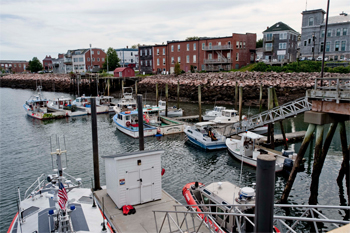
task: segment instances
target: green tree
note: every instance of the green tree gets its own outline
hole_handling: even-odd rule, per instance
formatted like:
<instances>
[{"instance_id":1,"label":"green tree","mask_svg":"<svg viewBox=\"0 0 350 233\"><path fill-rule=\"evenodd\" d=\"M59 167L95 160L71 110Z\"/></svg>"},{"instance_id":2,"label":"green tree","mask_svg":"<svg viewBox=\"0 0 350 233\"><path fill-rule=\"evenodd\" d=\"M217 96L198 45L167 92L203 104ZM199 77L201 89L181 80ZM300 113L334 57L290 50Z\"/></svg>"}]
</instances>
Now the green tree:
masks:
<instances>
[{"instance_id":1,"label":"green tree","mask_svg":"<svg viewBox=\"0 0 350 233\"><path fill-rule=\"evenodd\" d=\"M197 36L192 36L194 37L188 37L187 36L186 41L194 40L198 40L201 38Z\"/></svg>"},{"instance_id":2,"label":"green tree","mask_svg":"<svg viewBox=\"0 0 350 233\"><path fill-rule=\"evenodd\" d=\"M176 62L174 70L176 76L181 74L181 70L180 65L178 62Z\"/></svg>"},{"instance_id":3,"label":"green tree","mask_svg":"<svg viewBox=\"0 0 350 233\"><path fill-rule=\"evenodd\" d=\"M141 45L139 44L135 45L137 44L131 46L132 49L136 49Z\"/></svg>"},{"instance_id":4,"label":"green tree","mask_svg":"<svg viewBox=\"0 0 350 233\"><path fill-rule=\"evenodd\" d=\"M103 69L106 70L107 70L107 58L108 60L108 71L112 71L118 67L120 67L120 63L119 65L120 60L115 50L111 47L109 47L106 54L105 62L103 64Z\"/></svg>"},{"instance_id":5,"label":"green tree","mask_svg":"<svg viewBox=\"0 0 350 233\"><path fill-rule=\"evenodd\" d=\"M37 72L43 69L43 67L41 63L37 57L33 57L33 59L29 61L28 68L31 72Z\"/></svg>"},{"instance_id":6,"label":"green tree","mask_svg":"<svg viewBox=\"0 0 350 233\"><path fill-rule=\"evenodd\" d=\"M263 39L259 39L256 43L256 48L262 48L263 46Z\"/></svg>"}]
</instances>

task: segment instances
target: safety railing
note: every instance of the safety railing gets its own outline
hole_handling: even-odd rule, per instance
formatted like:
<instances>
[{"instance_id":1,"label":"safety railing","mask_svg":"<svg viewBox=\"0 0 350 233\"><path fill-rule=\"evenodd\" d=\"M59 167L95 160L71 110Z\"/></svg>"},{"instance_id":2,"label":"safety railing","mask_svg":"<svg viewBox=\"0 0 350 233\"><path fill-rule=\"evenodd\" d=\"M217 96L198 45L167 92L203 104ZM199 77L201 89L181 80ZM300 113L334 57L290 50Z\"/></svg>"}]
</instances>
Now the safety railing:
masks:
<instances>
[{"instance_id":1,"label":"safety railing","mask_svg":"<svg viewBox=\"0 0 350 233\"><path fill-rule=\"evenodd\" d=\"M25 192L24 197L24 199L28 198L34 190L34 192L35 192L39 190L43 187L43 182L44 184L45 180L41 180L42 178L45 174L43 174L45 173L41 174ZM30 191L31 191L28 195L26 194ZM37 186L33 186L35 185L37 184Z\"/></svg>"}]
</instances>

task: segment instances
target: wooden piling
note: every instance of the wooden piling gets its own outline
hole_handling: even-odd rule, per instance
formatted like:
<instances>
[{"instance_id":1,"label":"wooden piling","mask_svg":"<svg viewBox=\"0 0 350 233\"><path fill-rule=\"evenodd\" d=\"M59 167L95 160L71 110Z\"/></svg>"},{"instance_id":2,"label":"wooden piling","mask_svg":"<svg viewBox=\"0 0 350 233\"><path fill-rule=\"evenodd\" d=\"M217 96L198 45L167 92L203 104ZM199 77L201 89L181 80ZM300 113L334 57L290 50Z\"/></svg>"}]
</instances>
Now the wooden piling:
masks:
<instances>
[{"instance_id":1,"label":"wooden piling","mask_svg":"<svg viewBox=\"0 0 350 233\"><path fill-rule=\"evenodd\" d=\"M322 125L318 125L316 129L316 138L315 151L314 160L310 190L309 204L312 205L316 205L318 201L317 200L318 195L319 179L323 166L329 148L335 131L338 123L336 122L331 124L328 132L322 150L323 136L323 130L324 126Z\"/></svg>"},{"instance_id":2,"label":"wooden piling","mask_svg":"<svg viewBox=\"0 0 350 233\"><path fill-rule=\"evenodd\" d=\"M108 90L107 95L110 96L110 84L111 80L109 79L107 79L107 92Z\"/></svg>"},{"instance_id":3,"label":"wooden piling","mask_svg":"<svg viewBox=\"0 0 350 233\"><path fill-rule=\"evenodd\" d=\"M235 107L236 111L238 107L237 102L238 104L238 82L236 82L235 87Z\"/></svg>"},{"instance_id":4,"label":"wooden piling","mask_svg":"<svg viewBox=\"0 0 350 233\"><path fill-rule=\"evenodd\" d=\"M144 149L144 134L143 117L143 108L142 99L142 95L137 95L137 103L138 113L139 131L139 147L140 151L143 151Z\"/></svg>"},{"instance_id":5,"label":"wooden piling","mask_svg":"<svg viewBox=\"0 0 350 233\"><path fill-rule=\"evenodd\" d=\"M158 101L159 103L159 101L158 97L159 99L158 94L158 83L156 83L156 103L158 108L159 104Z\"/></svg>"},{"instance_id":6,"label":"wooden piling","mask_svg":"<svg viewBox=\"0 0 350 233\"><path fill-rule=\"evenodd\" d=\"M262 99L263 93L262 84L260 84L260 88L259 103L259 113L263 112L262 111Z\"/></svg>"},{"instance_id":7,"label":"wooden piling","mask_svg":"<svg viewBox=\"0 0 350 233\"><path fill-rule=\"evenodd\" d=\"M198 88L198 100L199 114L199 122L203 121L202 120L202 116L201 113L202 115L201 106L201 85L199 85Z\"/></svg>"},{"instance_id":8,"label":"wooden piling","mask_svg":"<svg viewBox=\"0 0 350 233\"><path fill-rule=\"evenodd\" d=\"M166 101L165 116L168 117L168 83L166 83L165 88Z\"/></svg>"},{"instance_id":9,"label":"wooden piling","mask_svg":"<svg viewBox=\"0 0 350 233\"><path fill-rule=\"evenodd\" d=\"M181 108L179 106L179 100L180 86L179 81L178 79L177 86L177 109Z\"/></svg>"},{"instance_id":10,"label":"wooden piling","mask_svg":"<svg viewBox=\"0 0 350 233\"><path fill-rule=\"evenodd\" d=\"M285 133L284 127L283 125L283 121L279 121L282 135L283 136L284 148L286 150L288 149L288 145L287 140ZM279 106L278 100L275 88L273 88L273 94L274 102L274 106L277 107Z\"/></svg>"},{"instance_id":11,"label":"wooden piling","mask_svg":"<svg viewBox=\"0 0 350 233\"><path fill-rule=\"evenodd\" d=\"M137 96L138 93L138 81L136 79L135 84L135 92Z\"/></svg>"},{"instance_id":12,"label":"wooden piling","mask_svg":"<svg viewBox=\"0 0 350 233\"><path fill-rule=\"evenodd\" d=\"M242 109L243 93L243 88L241 85L239 88L239 121L242 121Z\"/></svg>"},{"instance_id":13,"label":"wooden piling","mask_svg":"<svg viewBox=\"0 0 350 233\"><path fill-rule=\"evenodd\" d=\"M94 191L99 190L101 190L100 182L99 165L98 143L97 121L96 101L96 98L91 98L91 114L92 134L93 154L94 179Z\"/></svg>"},{"instance_id":14,"label":"wooden piling","mask_svg":"<svg viewBox=\"0 0 350 233\"><path fill-rule=\"evenodd\" d=\"M280 201L282 203L286 203L295 179L299 168L305 153L308 147L309 143L312 138L312 136L316 126L315 124L309 124L308 128L303 141L299 150L297 157L295 161L291 172L287 182Z\"/></svg>"},{"instance_id":15,"label":"wooden piling","mask_svg":"<svg viewBox=\"0 0 350 233\"><path fill-rule=\"evenodd\" d=\"M342 185L344 177L345 176L347 191L348 199L348 203L350 203L350 175L349 158L350 144L348 148L347 142L346 131L346 130L344 121L340 121L342 122L339 122L339 127L340 137L342 148L343 160L341 166L341 170L340 168L339 173L337 178L337 182L339 186Z\"/></svg>"},{"instance_id":16,"label":"wooden piling","mask_svg":"<svg viewBox=\"0 0 350 233\"><path fill-rule=\"evenodd\" d=\"M124 80L121 80L121 85L122 89L121 87L122 91L122 96L124 96Z\"/></svg>"}]
</instances>

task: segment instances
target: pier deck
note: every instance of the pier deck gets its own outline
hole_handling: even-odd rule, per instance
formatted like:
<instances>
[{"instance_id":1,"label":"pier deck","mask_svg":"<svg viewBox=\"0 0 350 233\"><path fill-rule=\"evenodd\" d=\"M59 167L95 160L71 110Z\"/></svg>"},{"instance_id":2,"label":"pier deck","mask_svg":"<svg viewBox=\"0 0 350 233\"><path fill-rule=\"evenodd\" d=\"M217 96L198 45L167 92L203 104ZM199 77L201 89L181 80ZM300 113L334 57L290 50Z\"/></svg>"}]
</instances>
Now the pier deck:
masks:
<instances>
[{"instance_id":1,"label":"pier deck","mask_svg":"<svg viewBox=\"0 0 350 233\"><path fill-rule=\"evenodd\" d=\"M136 213L132 215L123 216L122 210L118 209L115 204L112 200L107 194L107 189L102 189L104 190L95 191L94 194L96 198L102 207L102 196L104 199L104 209L106 217L111 221L113 225L116 229L118 233L129 232L140 232L138 233L147 232L157 232L153 211L156 210L164 211L175 210L173 205L177 205L181 204L163 190L162 191L162 199L157 201L150 202L143 204L139 205L135 205ZM159 231L165 215L157 213L156 217L157 225ZM169 222L165 221L161 232L170 232L169 226ZM178 231L178 229L174 223L170 221L171 231ZM203 225L200 227L199 232L208 232L208 229ZM200 222L198 218L194 218L195 224L198 228ZM187 221L192 224L192 219L188 214ZM183 209L177 208L178 211L185 211L187 210L184 206ZM179 214L179 219L183 219L183 215ZM189 232L193 231L189 224Z\"/></svg>"}]
</instances>

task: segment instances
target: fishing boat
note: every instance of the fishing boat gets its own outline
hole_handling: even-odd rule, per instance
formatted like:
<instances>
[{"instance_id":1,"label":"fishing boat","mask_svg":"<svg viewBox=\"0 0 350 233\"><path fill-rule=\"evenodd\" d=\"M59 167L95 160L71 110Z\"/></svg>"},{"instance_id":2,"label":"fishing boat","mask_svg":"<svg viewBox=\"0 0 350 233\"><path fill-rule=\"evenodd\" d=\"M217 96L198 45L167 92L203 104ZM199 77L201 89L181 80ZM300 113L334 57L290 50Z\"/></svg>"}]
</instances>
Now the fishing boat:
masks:
<instances>
[{"instance_id":1,"label":"fishing boat","mask_svg":"<svg viewBox=\"0 0 350 233\"><path fill-rule=\"evenodd\" d=\"M241 161L249 165L256 167L257 165L257 157L261 154L268 154L273 155L276 159L275 172L279 172L284 169L289 170L293 167L293 162L296 158L296 154L291 150L283 151L282 156L269 150L267 150L259 146L258 143L259 139L264 138L261 135L248 131L245 133L240 134L241 138L240 140L229 138L226 139L226 144L229 152L232 156Z\"/></svg>"},{"instance_id":2,"label":"fishing boat","mask_svg":"<svg viewBox=\"0 0 350 233\"><path fill-rule=\"evenodd\" d=\"M208 120L213 120L217 117L221 117L222 115L222 111L226 109L226 107L220 106L215 106L213 110L207 111L206 112L203 116L203 120L210 121Z\"/></svg>"},{"instance_id":3,"label":"fishing boat","mask_svg":"<svg viewBox=\"0 0 350 233\"><path fill-rule=\"evenodd\" d=\"M244 187L242 188L230 182L227 181L223 182L214 182L206 186L198 182L192 182L185 185L182 190L182 193L188 205L192 205L192 210L198 213L197 215L200 219L204 219L205 224L216 232L218 233L233 232L237 232L237 229L240 229L239 232L250 232L254 231L254 226L245 218L239 219L232 215L225 215L225 213L237 213L242 214L247 213L254 214L254 206L238 206L241 204L255 204L255 190L251 187ZM200 214L203 212L224 213L222 215L218 214L208 214L210 215ZM281 231L274 226L273 231L278 233ZM255 220L249 219L252 223Z\"/></svg>"},{"instance_id":4,"label":"fishing boat","mask_svg":"<svg viewBox=\"0 0 350 233\"><path fill-rule=\"evenodd\" d=\"M44 97L43 96L41 92L42 87L38 86L36 90L36 93L29 98L23 106L28 116L38 119L43 120L49 119L62 118L66 116L66 114L64 111L52 109L49 109L47 105L49 101L49 100Z\"/></svg>"},{"instance_id":5,"label":"fishing boat","mask_svg":"<svg viewBox=\"0 0 350 233\"><path fill-rule=\"evenodd\" d=\"M202 148L208 150L223 149L227 148L226 143L226 137L222 135L214 128L216 124L213 122L199 122L192 126L186 126L186 127L184 131L189 140L189 141Z\"/></svg>"},{"instance_id":6,"label":"fishing boat","mask_svg":"<svg viewBox=\"0 0 350 233\"><path fill-rule=\"evenodd\" d=\"M79 108L75 105L72 105L72 99L71 99L67 97L59 97L61 98L53 99L55 100L49 102L48 105L48 109L51 110L57 110L65 112L65 116L69 116L71 117L87 115L88 114L86 110L81 108Z\"/></svg>"},{"instance_id":7,"label":"fishing boat","mask_svg":"<svg viewBox=\"0 0 350 233\"><path fill-rule=\"evenodd\" d=\"M123 90L123 95L119 102L113 107L113 111L114 109L115 113L118 113L126 111L132 111L136 109L137 108L137 104L135 99L133 97L133 89L130 87L124 87Z\"/></svg>"},{"instance_id":8,"label":"fishing boat","mask_svg":"<svg viewBox=\"0 0 350 233\"><path fill-rule=\"evenodd\" d=\"M83 96L76 98L72 103L72 104L77 106L78 107L86 110L88 114L91 114L91 100L89 99L93 98L88 96L83 95ZM109 113L109 106L105 105L100 105L100 100L97 96L96 98L96 108L97 114L105 113Z\"/></svg>"},{"instance_id":9,"label":"fishing boat","mask_svg":"<svg viewBox=\"0 0 350 233\"><path fill-rule=\"evenodd\" d=\"M184 124L181 122L168 117L163 116L159 116L158 118L157 116L158 121L154 121L154 120L149 122L149 125L157 127L157 132L158 136L163 135L167 135L179 133L183 133L184 131Z\"/></svg>"},{"instance_id":10,"label":"fishing boat","mask_svg":"<svg viewBox=\"0 0 350 233\"><path fill-rule=\"evenodd\" d=\"M221 116L216 116L214 120L211 120L217 124L231 124L239 121L239 116L237 111L233 109L226 109L221 111ZM245 117L243 114L242 119L245 119Z\"/></svg>"},{"instance_id":11,"label":"fishing boat","mask_svg":"<svg viewBox=\"0 0 350 233\"><path fill-rule=\"evenodd\" d=\"M172 106L174 107L168 107L168 109L167 116L170 117L179 117L183 116L183 111L180 107L178 110L176 106ZM163 111L160 111L160 115L163 116L167 115L166 114L165 112L166 106L166 101L159 100L158 104L159 108Z\"/></svg>"},{"instance_id":12,"label":"fishing boat","mask_svg":"<svg viewBox=\"0 0 350 233\"><path fill-rule=\"evenodd\" d=\"M108 106L109 108L109 112L114 112L114 108L116 105L116 104L112 102L112 98L113 99L115 98L111 96L104 96L102 95L96 98L98 99L101 106Z\"/></svg>"},{"instance_id":13,"label":"fishing boat","mask_svg":"<svg viewBox=\"0 0 350 233\"><path fill-rule=\"evenodd\" d=\"M82 178L75 178L67 173L63 167L63 159L61 159L67 151L58 149L54 151L50 155L56 158L57 169L53 169L54 174L50 174L45 177L45 174L40 175L34 182L25 192L23 199L19 188L18 193L19 198L17 211L7 232L9 233L34 232L52 232L59 233L82 232L113 232L109 223L105 221L100 208L95 205L95 201L90 188L83 188Z\"/></svg>"}]
</instances>

